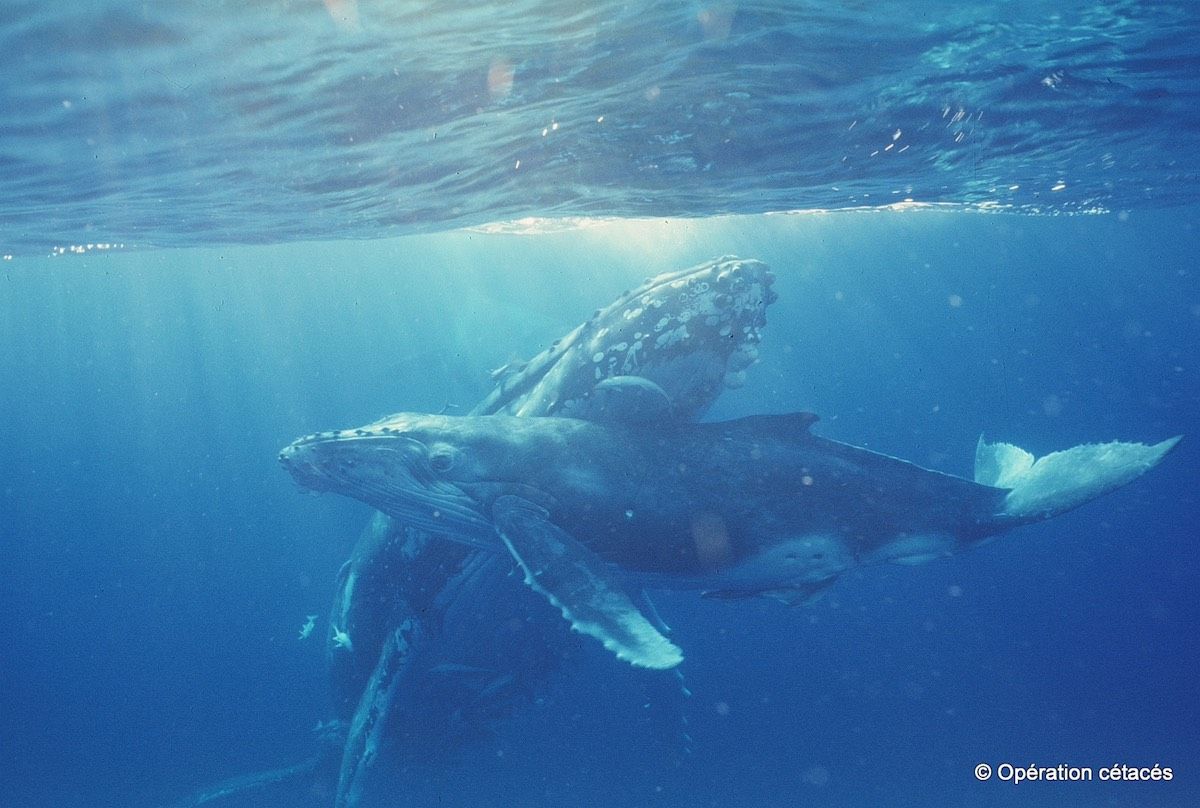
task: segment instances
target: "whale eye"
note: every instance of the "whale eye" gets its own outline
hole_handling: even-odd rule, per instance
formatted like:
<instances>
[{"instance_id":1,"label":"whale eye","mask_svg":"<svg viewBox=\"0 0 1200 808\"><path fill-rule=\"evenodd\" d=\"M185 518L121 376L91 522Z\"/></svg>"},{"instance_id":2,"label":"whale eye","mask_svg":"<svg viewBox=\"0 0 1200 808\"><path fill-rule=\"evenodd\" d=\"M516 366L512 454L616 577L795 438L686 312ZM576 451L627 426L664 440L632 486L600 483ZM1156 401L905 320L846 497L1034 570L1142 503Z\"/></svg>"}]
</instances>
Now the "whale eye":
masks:
<instances>
[{"instance_id":1,"label":"whale eye","mask_svg":"<svg viewBox=\"0 0 1200 808\"><path fill-rule=\"evenodd\" d=\"M431 468L438 473L449 471L454 466L455 460L455 452L451 447L439 446L433 449L429 456L429 463Z\"/></svg>"}]
</instances>

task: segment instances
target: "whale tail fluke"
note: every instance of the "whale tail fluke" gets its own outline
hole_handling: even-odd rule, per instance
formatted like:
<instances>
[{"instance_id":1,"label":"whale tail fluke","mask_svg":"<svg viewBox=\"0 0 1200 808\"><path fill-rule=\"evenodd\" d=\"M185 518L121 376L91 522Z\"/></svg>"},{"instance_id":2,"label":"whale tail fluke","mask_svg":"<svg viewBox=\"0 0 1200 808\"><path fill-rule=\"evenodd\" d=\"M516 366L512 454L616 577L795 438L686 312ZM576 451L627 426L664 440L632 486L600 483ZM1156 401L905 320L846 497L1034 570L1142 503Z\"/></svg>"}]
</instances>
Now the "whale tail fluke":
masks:
<instances>
[{"instance_id":1,"label":"whale tail fluke","mask_svg":"<svg viewBox=\"0 0 1200 808\"><path fill-rule=\"evenodd\" d=\"M1032 522L1065 512L1129 483L1159 463L1182 438L1177 436L1152 445L1122 442L1082 445L1036 458L1029 452L1008 443L986 443L981 436L977 445L974 476L975 483L1009 490L997 518L1021 522Z\"/></svg>"}]
</instances>

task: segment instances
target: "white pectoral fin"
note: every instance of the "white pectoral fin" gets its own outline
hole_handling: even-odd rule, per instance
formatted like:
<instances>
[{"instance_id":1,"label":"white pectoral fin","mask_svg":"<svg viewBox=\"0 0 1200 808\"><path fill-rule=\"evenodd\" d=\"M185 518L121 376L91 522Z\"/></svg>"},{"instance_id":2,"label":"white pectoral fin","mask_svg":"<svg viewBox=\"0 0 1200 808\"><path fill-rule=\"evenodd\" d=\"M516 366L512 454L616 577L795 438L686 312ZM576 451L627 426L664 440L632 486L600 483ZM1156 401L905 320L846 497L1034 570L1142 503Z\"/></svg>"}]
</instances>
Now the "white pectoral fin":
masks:
<instances>
[{"instance_id":1,"label":"white pectoral fin","mask_svg":"<svg viewBox=\"0 0 1200 808\"><path fill-rule=\"evenodd\" d=\"M638 589L633 592L633 600L638 609L652 624L661 634L666 635L671 633L672 629L663 619L652 599L644 589Z\"/></svg>"},{"instance_id":2,"label":"white pectoral fin","mask_svg":"<svg viewBox=\"0 0 1200 808\"><path fill-rule=\"evenodd\" d=\"M1083 445L1048 454L1035 460L1032 454L1009 444L986 444L981 439L977 447L975 481L985 485L1010 489L1004 500L1002 516L1025 521L1049 517L1066 511L1131 482L1159 463L1180 440L1179 436L1154 444L1115 442Z\"/></svg>"},{"instance_id":3,"label":"white pectoral fin","mask_svg":"<svg viewBox=\"0 0 1200 808\"><path fill-rule=\"evenodd\" d=\"M415 617L405 619L386 639L379 658L352 717L343 748L343 754L334 804L337 808L352 808L359 805L365 784L382 748L389 720L393 719L393 703L408 679L408 673L417 658L424 630L422 625Z\"/></svg>"},{"instance_id":4,"label":"white pectoral fin","mask_svg":"<svg viewBox=\"0 0 1200 808\"><path fill-rule=\"evenodd\" d=\"M546 511L526 500L511 496L499 497L493 507L493 519L498 533L525 574L525 582L559 609L575 630L597 639L618 657L636 666L668 670L683 660L681 651L661 634L612 577L612 571L606 563L560 528L549 521Z\"/></svg>"}]
</instances>

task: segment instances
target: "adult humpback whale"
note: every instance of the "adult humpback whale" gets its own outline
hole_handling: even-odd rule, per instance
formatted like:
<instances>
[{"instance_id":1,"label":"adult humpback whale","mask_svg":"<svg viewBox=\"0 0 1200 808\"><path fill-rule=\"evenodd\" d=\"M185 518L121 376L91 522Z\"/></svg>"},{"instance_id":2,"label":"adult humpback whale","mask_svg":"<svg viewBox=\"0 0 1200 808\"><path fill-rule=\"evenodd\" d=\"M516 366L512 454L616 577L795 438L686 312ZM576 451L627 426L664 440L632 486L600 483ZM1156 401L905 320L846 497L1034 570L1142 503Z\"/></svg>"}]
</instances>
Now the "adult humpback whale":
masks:
<instances>
[{"instance_id":1,"label":"adult humpback whale","mask_svg":"<svg viewBox=\"0 0 1200 808\"><path fill-rule=\"evenodd\" d=\"M303 487L354 497L407 522L481 548L507 548L525 572L527 583L550 600L576 628L635 665L665 669L680 663L683 654L660 633L627 592L628 582L659 587L703 589L729 595L778 594L799 599L824 587L852 566L888 561L914 563L961 550L1014 527L1060 514L1129 482L1157 464L1178 441L1177 437L1152 445L1119 442L1081 446L1037 458L1013 445L978 443L974 482L810 434L816 415L798 413L699 425L654 419L662 398L643 397L608 422L560 418L462 417L403 413L359 429L303 437L281 451L280 461Z\"/></svg>"},{"instance_id":2,"label":"adult humpback whale","mask_svg":"<svg viewBox=\"0 0 1200 808\"><path fill-rule=\"evenodd\" d=\"M199 806L334 766L337 806L356 806L387 738L405 735L406 752L437 753L467 732L511 711L519 698L531 701L549 673L572 651L567 632L554 619L513 622L508 616L537 607L538 595L511 584L511 559L442 539L376 512L340 572L337 595L330 614L327 647L334 701L342 722L320 723L321 752L298 765L237 778L199 792L178 805ZM576 417L606 417L644 396L670 396L673 417L688 420L704 413L724 389L740 386L756 356L767 308L776 298L773 274L764 262L725 255L682 270L661 274L626 292L528 362L512 363L492 373L497 385L472 414L554 415L569 412ZM637 678L648 708L661 703L677 706L686 693L678 674ZM677 712L656 729L674 734L687 746L686 721ZM646 722L655 723L654 710L645 710Z\"/></svg>"},{"instance_id":3,"label":"adult humpback whale","mask_svg":"<svg viewBox=\"0 0 1200 808\"><path fill-rule=\"evenodd\" d=\"M469 724L472 717L493 717L541 683L569 649L564 632L541 621L524 621L519 636L495 609L479 609L478 600L522 611L527 594L507 585L511 561L491 553L477 554L464 544L431 540L429 532L383 514L374 515L339 576L338 592L330 618L328 653L335 704L348 723L335 804L354 806L382 745L391 715L405 715L404 730L425 749L438 742L450 724ZM760 261L723 256L686 269L658 275L622 295L528 362L512 364L493 373L498 385L471 413L478 415L501 413L522 416L570 415L579 418L604 418L631 407L658 406L678 420L701 416L725 388L740 386L756 356L767 307L775 300L772 272ZM643 678L642 687L659 693L650 702L675 703L685 690L677 676ZM676 715L674 731L686 744L685 722Z\"/></svg>"},{"instance_id":4,"label":"adult humpback whale","mask_svg":"<svg viewBox=\"0 0 1200 808\"><path fill-rule=\"evenodd\" d=\"M770 267L760 261L725 255L682 270L659 274L623 294L527 362L513 363L494 372L497 385L470 413L476 415L603 417L609 408L635 406L639 396L665 394L673 417L690 421L704 414L724 389L743 384L748 366L755 361L768 306L776 299ZM327 647L335 704L345 719L384 698L370 689L385 680L380 671L397 665L380 653L393 630L417 613L429 613L442 589L470 569L462 546L428 543L426 535L415 535L409 524L377 513L363 532L339 575L338 590L330 615Z\"/></svg>"}]
</instances>

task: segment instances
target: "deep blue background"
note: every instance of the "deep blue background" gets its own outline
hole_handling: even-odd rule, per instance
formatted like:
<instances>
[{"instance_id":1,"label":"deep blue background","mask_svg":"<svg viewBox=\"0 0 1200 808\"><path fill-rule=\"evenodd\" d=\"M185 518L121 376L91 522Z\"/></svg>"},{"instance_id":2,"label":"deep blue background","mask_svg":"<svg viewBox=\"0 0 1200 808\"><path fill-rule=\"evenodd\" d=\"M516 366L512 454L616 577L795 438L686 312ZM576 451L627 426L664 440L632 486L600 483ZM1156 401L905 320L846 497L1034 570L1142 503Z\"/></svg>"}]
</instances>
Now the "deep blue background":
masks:
<instances>
[{"instance_id":1,"label":"deep blue background","mask_svg":"<svg viewBox=\"0 0 1200 808\"><path fill-rule=\"evenodd\" d=\"M779 275L760 362L745 388L725 395L711 417L809 409L822 415L819 433L968 477L979 432L1041 453L1086 441L1190 435L1161 467L1121 492L1050 522L1022 529L977 552L921 567L875 567L852 573L816 605L794 610L769 602L712 603L670 592L657 599L686 653L695 753L679 771L657 768L629 717L639 708L604 653L560 679L543 704L503 727L497 740L453 759L423 764L402 775L406 804L539 805L1199 805L1200 739L1197 462L1200 458L1200 287L1195 272L1200 212L1187 209L1100 217L1030 217L928 212L889 212L628 223L533 237L455 233L371 242L71 256L0 264L0 609L6 632L0 655L0 806L152 806L228 776L294 761L310 751L309 727L328 715L320 640L295 638L306 613L326 614L336 572L367 512L352 502L300 494L274 461L277 449L303 432L355 425L396 410L469 406L489 388L487 370L538 350L641 278L728 252L767 260ZM1166 764L1177 771L1172 784L977 784L970 773L978 761L1021 764Z\"/></svg>"}]
</instances>

